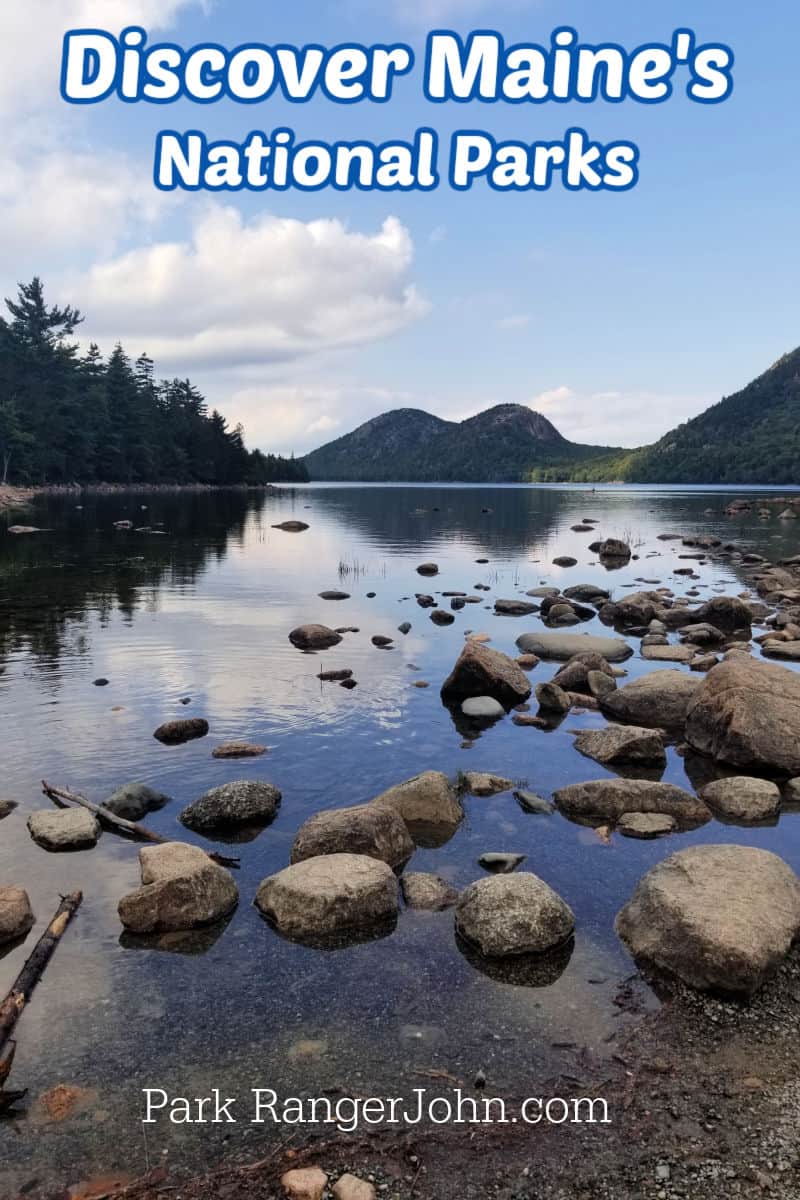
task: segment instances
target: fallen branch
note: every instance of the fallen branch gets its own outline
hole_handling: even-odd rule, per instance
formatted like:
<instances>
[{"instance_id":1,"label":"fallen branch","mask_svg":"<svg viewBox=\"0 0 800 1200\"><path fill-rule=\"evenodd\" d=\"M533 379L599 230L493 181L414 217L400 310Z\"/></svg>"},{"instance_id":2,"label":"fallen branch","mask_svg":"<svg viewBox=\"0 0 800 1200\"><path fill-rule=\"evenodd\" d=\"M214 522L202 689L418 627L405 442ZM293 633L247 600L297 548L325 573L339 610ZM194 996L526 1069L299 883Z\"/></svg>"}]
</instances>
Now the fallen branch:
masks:
<instances>
[{"instance_id":1,"label":"fallen branch","mask_svg":"<svg viewBox=\"0 0 800 1200\"><path fill-rule=\"evenodd\" d=\"M118 816L105 806L94 804L81 794L52 785L43 780L42 785L44 794L59 806L65 808L75 803L87 809L108 825L117 831L137 839L158 844L164 844L173 840L147 828L143 825ZM208 857L218 864L225 867L238 867L240 860L217 852L207 851Z\"/></svg>"}]
</instances>

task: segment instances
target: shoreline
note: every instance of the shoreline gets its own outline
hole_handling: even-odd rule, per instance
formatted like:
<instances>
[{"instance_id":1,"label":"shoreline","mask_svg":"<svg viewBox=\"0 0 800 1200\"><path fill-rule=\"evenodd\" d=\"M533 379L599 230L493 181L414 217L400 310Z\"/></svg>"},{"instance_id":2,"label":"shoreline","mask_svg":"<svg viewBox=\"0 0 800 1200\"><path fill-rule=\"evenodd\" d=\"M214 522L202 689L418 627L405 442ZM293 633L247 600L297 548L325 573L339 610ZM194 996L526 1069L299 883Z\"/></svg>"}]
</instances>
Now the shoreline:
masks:
<instances>
[{"instance_id":1,"label":"shoreline","mask_svg":"<svg viewBox=\"0 0 800 1200\"><path fill-rule=\"evenodd\" d=\"M116 495L135 494L163 494L198 493L230 491L278 493L293 484L233 484L229 485L189 484L109 484L100 483L96 484L43 485L30 487L21 487L9 485L0 485L0 512L27 507L39 496Z\"/></svg>"}]
</instances>

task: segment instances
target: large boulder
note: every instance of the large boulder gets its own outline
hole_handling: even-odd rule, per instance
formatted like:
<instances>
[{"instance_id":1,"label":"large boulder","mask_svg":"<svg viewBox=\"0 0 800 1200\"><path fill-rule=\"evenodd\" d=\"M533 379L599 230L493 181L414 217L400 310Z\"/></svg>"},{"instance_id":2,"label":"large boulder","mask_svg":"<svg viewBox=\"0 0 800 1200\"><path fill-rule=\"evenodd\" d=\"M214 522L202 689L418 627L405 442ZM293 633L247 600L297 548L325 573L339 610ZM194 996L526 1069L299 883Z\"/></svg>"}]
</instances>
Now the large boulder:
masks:
<instances>
[{"instance_id":1,"label":"large boulder","mask_svg":"<svg viewBox=\"0 0 800 1200\"><path fill-rule=\"evenodd\" d=\"M442 686L441 693L443 701L450 706L459 704L468 698L489 695L509 709L527 700L531 693L531 686L522 668L510 657L472 639L468 639L451 673Z\"/></svg>"},{"instance_id":2,"label":"large boulder","mask_svg":"<svg viewBox=\"0 0 800 1200\"><path fill-rule=\"evenodd\" d=\"M666 754L661 736L652 729L634 726L610 725L604 729L579 731L574 745L579 752L605 765L638 765L646 767L662 767L666 765Z\"/></svg>"},{"instance_id":3,"label":"large boulder","mask_svg":"<svg viewBox=\"0 0 800 1200\"><path fill-rule=\"evenodd\" d=\"M738 629L748 629L752 621L752 613L748 605L738 597L732 596L715 596L696 610L693 619L699 623L707 623L722 631L731 632Z\"/></svg>"},{"instance_id":4,"label":"large boulder","mask_svg":"<svg viewBox=\"0 0 800 1200\"><path fill-rule=\"evenodd\" d=\"M198 832L204 832L241 826L265 825L274 818L281 801L281 792L272 785L259 781L238 780L229 782L212 789L186 807L179 815L179 819L186 827Z\"/></svg>"},{"instance_id":5,"label":"large boulder","mask_svg":"<svg viewBox=\"0 0 800 1200\"><path fill-rule=\"evenodd\" d=\"M800 881L787 864L777 856L761 849L732 845L693 846L670 856L646 874L616 920L616 930L636 960L646 967L675 976L696 989L752 994L787 954L800 929Z\"/></svg>"},{"instance_id":6,"label":"large boulder","mask_svg":"<svg viewBox=\"0 0 800 1200\"><path fill-rule=\"evenodd\" d=\"M775 819L780 811L781 794L777 785L769 781L748 776L716 779L699 790L700 797L717 814L732 821L745 823Z\"/></svg>"},{"instance_id":7,"label":"large boulder","mask_svg":"<svg viewBox=\"0 0 800 1200\"><path fill-rule=\"evenodd\" d=\"M575 917L569 906L548 884L532 873L519 873L510 875L499 875L473 882L461 893L455 913L457 931L487 958L543 953L566 941L574 931Z\"/></svg>"},{"instance_id":8,"label":"large boulder","mask_svg":"<svg viewBox=\"0 0 800 1200\"><path fill-rule=\"evenodd\" d=\"M390 867L374 858L345 852L312 858L295 864L265 879L260 885L256 898L256 906L285 936L302 940L326 937L348 931L387 923L395 918L398 910L398 882Z\"/></svg>"},{"instance_id":9,"label":"large boulder","mask_svg":"<svg viewBox=\"0 0 800 1200\"><path fill-rule=\"evenodd\" d=\"M683 827L695 827L710 821L711 814L706 805L694 795L674 785L656 781L609 778L569 785L556 791L554 797L559 810L570 818L591 820L599 818L614 822L627 812L656 813L672 816Z\"/></svg>"},{"instance_id":10,"label":"large boulder","mask_svg":"<svg viewBox=\"0 0 800 1200\"><path fill-rule=\"evenodd\" d=\"M14 886L0 886L0 946L16 940L26 935L32 927L35 920L28 895L24 889Z\"/></svg>"},{"instance_id":11,"label":"large boulder","mask_svg":"<svg viewBox=\"0 0 800 1200\"><path fill-rule=\"evenodd\" d=\"M176 842L144 847L139 852L142 887L120 899L118 910L122 923L129 931L140 934L186 930L219 920L233 910L238 902L238 889L229 871L213 862L203 850L195 846Z\"/></svg>"},{"instance_id":12,"label":"large boulder","mask_svg":"<svg viewBox=\"0 0 800 1200\"><path fill-rule=\"evenodd\" d=\"M319 812L304 823L296 835L291 851L291 863L297 863L316 856L338 854L363 855L386 863L393 868L401 867L414 854L415 844L401 815L391 806L367 804Z\"/></svg>"},{"instance_id":13,"label":"large boulder","mask_svg":"<svg viewBox=\"0 0 800 1200\"><path fill-rule=\"evenodd\" d=\"M686 725L686 739L694 749L717 760L749 771L796 775L800 774L800 674L779 666L762 662L742 654L735 654L721 662L704 677L688 707Z\"/></svg>"},{"instance_id":14,"label":"large boulder","mask_svg":"<svg viewBox=\"0 0 800 1200\"><path fill-rule=\"evenodd\" d=\"M534 654L543 659L565 662L582 653L595 653L608 662L621 662L633 655L633 650L624 639L597 635L543 631L525 634L518 638L516 643L521 652Z\"/></svg>"},{"instance_id":15,"label":"large boulder","mask_svg":"<svg viewBox=\"0 0 800 1200\"><path fill-rule=\"evenodd\" d=\"M308 624L295 628L289 635L289 641L297 648L303 650L320 650L329 648L338 644L342 641L342 635L327 627L319 624Z\"/></svg>"},{"instance_id":16,"label":"large boulder","mask_svg":"<svg viewBox=\"0 0 800 1200\"><path fill-rule=\"evenodd\" d=\"M103 802L103 806L119 817L136 822L141 821L149 812L159 810L170 802L170 797L142 783L132 782L118 788Z\"/></svg>"},{"instance_id":17,"label":"large boulder","mask_svg":"<svg viewBox=\"0 0 800 1200\"><path fill-rule=\"evenodd\" d=\"M662 594L652 591L642 591L628 594L616 601L605 604L601 610L601 616L604 620L616 622L625 625L647 625L655 618L656 614L663 605L664 599Z\"/></svg>"},{"instance_id":18,"label":"large boulder","mask_svg":"<svg viewBox=\"0 0 800 1200\"><path fill-rule=\"evenodd\" d=\"M600 698L600 706L605 715L614 720L651 728L682 729L686 719L688 706L700 685L698 678L675 670L656 670L627 684Z\"/></svg>"},{"instance_id":19,"label":"large boulder","mask_svg":"<svg viewBox=\"0 0 800 1200\"><path fill-rule=\"evenodd\" d=\"M400 815L407 824L413 827L419 823L458 825L465 815L457 795L448 778L442 772L426 771L392 787L374 798L372 804L391 808Z\"/></svg>"},{"instance_id":20,"label":"large boulder","mask_svg":"<svg viewBox=\"0 0 800 1200\"><path fill-rule=\"evenodd\" d=\"M61 810L33 812L28 820L28 829L34 841L43 848L54 852L80 850L94 847L100 835L100 826L95 816L84 808L70 808Z\"/></svg>"}]
</instances>

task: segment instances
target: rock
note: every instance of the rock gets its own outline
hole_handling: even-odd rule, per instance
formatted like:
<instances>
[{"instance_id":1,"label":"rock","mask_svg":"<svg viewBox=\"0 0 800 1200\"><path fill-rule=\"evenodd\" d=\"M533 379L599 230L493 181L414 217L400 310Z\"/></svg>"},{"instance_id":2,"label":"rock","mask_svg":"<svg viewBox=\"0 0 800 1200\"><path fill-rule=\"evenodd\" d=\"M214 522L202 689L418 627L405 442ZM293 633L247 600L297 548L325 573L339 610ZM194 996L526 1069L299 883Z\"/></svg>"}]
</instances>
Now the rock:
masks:
<instances>
[{"instance_id":1,"label":"rock","mask_svg":"<svg viewBox=\"0 0 800 1200\"><path fill-rule=\"evenodd\" d=\"M435 609L430 613L430 619L435 625L444 626L452 624L455 619L452 613L445 610Z\"/></svg>"},{"instance_id":2,"label":"rock","mask_svg":"<svg viewBox=\"0 0 800 1200\"><path fill-rule=\"evenodd\" d=\"M13 525L8 527L7 532L12 535L22 535L42 532L42 528L25 525Z\"/></svg>"},{"instance_id":3,"label":"rock","mask_svg":"<svg viewBox=\"0 0 800 1200\"><path fill-rule=\"evenodd\" d=\"M800 880L782 859L764 850L736 845L701 845L673 854L646 874L616 920L616 930L637 961L650 968L678 977L693 988L749 995L756 991L786 955L800 929Z\"/></svg>"},{"instance_id":4,"label":"rock","mask_svg":"<svg viewBox=\"0 0 800 1200\"><path fill-rule=\"evenodd\" d=\"M237 759L263 756L268 750L267 746L241 741L233 741L217 746L212 752L212 757L216 759Z\"/></svg>"},{"instance_id":5,"label":"rock","mask_svg":"<svg viewBox=\"0 0 800 1200\"><path fill-rule=\"evenodd\" d=\"M411 631L412 627L411 622L403 622L398 627L398 632L405 636Z\"/></svg>"},{"instance_id":6,"label":"rock","mask_svg":"<svg viewBox=\"0 0 800 1200\"><path fill-rule=\"evenodd\" d=\"M585 634L565 633L554 631L542 631L544 632L524 634L516 640L517 647L524 653L532 653L543 659L559 661L566 661L583 652L596 653L608 662L621 662L633 655L633 650L624 639Z\"/></svg>"},{"instance_id":7,"label":"rock","mask_svg":"<svg viewBox=\"0 0 800 1200\"><path fill-rule=\"evenodd\" d=\"M587 681L590 694L598 700L616 690L617 686L615 678L599 670L589 670L587 673Z\"/></svg>"},{"instance_id":8,"label":"rock","mask_svg":"<svg viewBox=\"0 0 800 1200\"><path fill-rule=\"evenodd\" d=\"M401 879L401 887L405 904L412 909L438 911L454 906L458 899L458 891L440 877L434 874L419 872L410 872L403 875Z\"/></svg>"},{"instance_id":9,"label":"rock","mask_svg":"<svg viewBox=\"0 0 800 1200\"><path fill-rule=\"evenodd\" d=\"M352 678L343 679L339 684L340 687L347 690L351 690L357 687L358 685L356 680Z\"/></svg>"},{"instance_id":10,"label":"rock","mask_svg":"<svg viewBox=\"0 0 800 1200\"><path fill-rule=\"evenodd\" d=\"M466 790L471 794L480 797L489 797L513 789L513 781L490 773L472 772L467 772L463 777Z\"/></svg>"},{"instance_id":11,"label":"rock","mask_svg":"<svg viewBox=\"0 0 800 1200\"><path fill-rule=\"evenodd\" d=\"M391 646L394 640L392 637L384 635L375 635L370 638L373 645L379 648L385 648Z\"/></svg>"},{"instance_id":12,"label":"rock","mask_svg":"<svg viewBox=\"0 0 800 1200\"><path fill-rule=\"evenodd\" d=\"M605 765L638 765L650 767L666 767L666 752L660 735L652 729L632 726L610 725L602 730L582 730L576 737L575 748L581 753Z\"/></svg>"},{"instance_id":13,"label":"rock","mask_svg":"<svg viewBox=\"0 0 800 1200\"><path fill-rule=\"evenodd\" d=\"M527 615L538 611L538 606L535 604L513 599L497 599L494 604L495 612L500 615L520 616Z\"/></svg>"},{"instance_id":14,"label":"rock","mask_svg":"<svg viewBox=\"0 0 800 1200\"><path fill-rule=\"evenodd\" d=\"M281 1184L288 1200L322 1200L328 1181L327 1175L319 1168L314 1167L310 1168L298 1168L287 1171L281 1178Z\"/></svg>"},{"instance_id":15,"label":"rock","mask_svg":"<svg viewBox=\"0 0 800 1200\"><path fill-rule=\"evenodd\" d=\"M628 561L631 557L631 549L628 544L618 539L612 538L606 538L599 546L598 552L601 558L611 559L623 561Z\"/></svg>"},{"instance_id":16,"label":"rock","mask_svg":"<svg viewBox=\"0 0 800 1200\"><path fill-rule=\"evenodd\" d=\"M539 664L540 660L536 655L530 654L522 654L516 658L516 662L522 669L527 671L535 669Z\"/></svg>"},{"instance_id":17,"label":"rock","mask_svg":"<svg viewBox=\"0 0 800 1200\"><path fill-rule=\"evenodd\" d=\"M506 715L506 710L502 704L490 696L476 696L464 700L461 705L461 712L466 716L482 720L496 720Z\"/></svg>"},{"instance_id":18,"label":"rock","mask_svg":"<svg viewBox=\"0 0 800 1200\"><path fill-rule=\"evenodd\" d=\"M416 848L401 814L389 805L366 804L318 812L301 826L292 845L290 861L296 863L318 856L342 853L369 857L386 863L393 868L399 868L410 859Z\"/></svg>"},{"instance_id":19,"label":"rock","mask_svg":"<svg viewBox=\"0 0 800 1200\"><path fill-rule=\"evenodd\" d=\"M319 593L319 597L324 600L333 601L342 601L350 599L350 594L339 590L329 590Z\"/></svg>"},{"instance_id":20,"label":"rock","mask_svg":"<svg viewBox=\"0 0 800 1200\"><path fill-rule=\"evenodd\" d=\"M1 820L9 816L17 807L17 803L12 800L0 798L0 820Z\"/></svg>"},{"instance_id":21,"label":"rock","mask_svg":"<svg viewBox=\"0 0 800 1200\"><path fill-rule=\"evenodd\" d=\"M303 650L319 650L329 648L340 643L342 639L341 635L329 628L319 624L309 624L295 628L289 635L290 642L297 648Z\"/></svg>"},{"instance_id":22,"label":"rock","mask_svg":"<svg viewBox=\"0 0 800 1200\"><path fill-rule=\"evenodd\" d=\"M778 659L786 661L800 661L800 640L780 641L770 640L762 646L762 653L765 657Z\"/></svg>"},{"instance_id":23,"label":"rock","mask_svg":"<svg viewBox=\"0 0 800 1200\"><path fill-rule=\"evenodd\" d=\"M747 776L716 779L699 790L700 797L715 812L735 821L748 822L761 821L776 817L780 809L781 797L780 790L773 782Z\"/></svg>"},{"instance_id":24,"label":"rock","mask_svg":"<svg viewBox=\"0 0 800 1200\"><path fill-rule=\"evenodd\" d=\"M214 922L232 912L238 902L238 890L230 872L213 862L201 848L183 843L174 842L161 845L143 847L139 853L142 887L120 899L118 910L123 925L132 932L141 934L186 930Z\"/></svg>"},{"instance_id":25,"label":"rock","mask_svg":"<svg viewBox=\"0 0 800 1200\"><path fill-rule=\"evenodd\" d=\"M35 918L32 911L28 894L24 889L14 886L0 886L0 947L23 937L28 933L35 923Z\"/></svg>"},{"instance_id":26,"label":"rock","mask_svg":"<svg viewBox=\"0 0 800 1200\"><path fill-rule=\"evenodd\" d=\"M423 608L432 608L436 606L436 601L433 596L425 594L417 594L415 598L419 606Z\"/></svg>"},{"instance_id":27,"label":"rock","mask_svg":"<svg viewBox=\"0 0 800 1200\"><path fill-rule=\"evenodd\" d=\"M27 822L32 839L40 846L51 851L73 851L94 847L100 835L100 826L94 815L84 808L70 808L68 809L40 811L32 813Z\"/></svg>"},{"instance_id":28,"label":"rock","mask_svg":"<svg viewBox=\"0 0 800 1200\"><path fill-rule=\"evenodd\" d=\"M186 718L168 721L159 726L154 732L154 737L164 744L173 745L184 743L191 740L206 736L209 731L209 723L203 718Z\"/></svg>"},{"instance_id":29,"label":"rock","mask_svg":"<svg viewBox=\"0 0 800 1200\"><path fill-rule=\"evenodd\" d=\"M751 771L795 775L800 774L800 674L738 653L725 659L702 679L687 710L686 737L690 745L701 753L720 761Z\"/></svg>"},{"instance_id":30,"label":"rock","mask_svg":"<svg viewBox=\"0 0 800 1200\"><path fill-rule=\"evenodd\" d=\"M119 817L136 822L141 821L149 812L159 810L171 801L170 797L139 782L131 782L118 788L103 802L103 806Z\"/></svg>"},{"instance_id":31,"label":"rock","mask_svg":"<svg viewBox=\"0 0 800 1200\"><path fill-rule=\"evenodd\" d=\"M625 837L643 840L647 840L671 834L676 828L676 822L673 817L665 814L651 813L634 813L623 813L616 825L616 831Z\"/></svg>"},{"instance_id":32,"label":"rock","mask_svg":"<svg viewBox=\"0 0 800 1200\"><path fill-rule=\"evenodd\" d=\"M308 859L294 864L262 881L256 897L256 906L288 938L304 939L323 938L350 930L388 923L396 917L398 906L398 884L392 869L386 864L371 857L346 853L337 853Z\"/></svg>"},{"instance_id":33,"label":"rock","mask_svg":"<svg viewBox=\"0 0 800 1200\"><path fill-rule=\"evenodd\" d=\"M99 687L103 687L108 686L110 681L104 677L99 677L93 681L93 686Z\"/></svg>"},{"instance_id":34,"label":"rock","mask_svg":"<svg viewBox=\"0 0 800 1200\"><path fill-rule=\"evenodd\" d=\"M711 646L720 644L726 640L726 634L716 627L706 622L698 622L679 627L680 636L685 640L699 646Z\"/></svg>"},{"instance_id":35,"label":"rock","mask_svg":"<svg viewBox=\"0 0 800 1200\"><path fill-rule=\"evenodd\" d=\"M333 1189L334 1200L376 1200L377 1193L373 1185L350 1174L346 1174L340 1177Z\"/></svg>"},{"instance_id":36,"label":"rock","mask_svg":"<svg viewBox=\"0 0 800 1200\"><path fill-rule=\"evenodd\" d=\"M515 790L514 796L521 808L526 812L538 815L551 815L555 810L555 806L550 802L533 792L526 790Z\"/></svg>"},{"instance_id":37,"label":"rock","mask_svg":"<svg viewBox=\"0 0 800 1200\"><path fill-rule=\"evenodd\" d=\"M442 686L441 695L446 704L455 705L470 697L491 696L508 710L523 702L531 695L531 687L525 674L519 665L511 658L470 638L466 643L451 673Z\"/></svg>"},{"instance_id":38,"label":"rock","mask_svg":"<svg viewBox=\"0 0 800 1200\"><path fill-rule=\"evenodd\" d=\"M652 645L643 645L640 656L647 661L661 661L685 663L690 663L695 656L695 649L691 646L682 644L676 645Z\"/></svg>"},{"instance_id":39,"label":"rock","mask_svg":"<svg viewBox=\"0 0 800 1200\"><path fill-rule=\"evenodd\" d=\"M512 872L525 861L527 856L523 854L496 852L490 852L481 855L478 861L480 866L487 871L498 874L507 874Z\"/></svg>"},{"instance_id":40,"label":"rock","mask_svg":"<svg viewBox=\"0 0 800 1200\"><path fill-rule=\"evenodd\" d=\"M600 818L614 823L624 814L633 812L666 814L672 816L684 827L695 827L710 821L711 815L706 805L692 794L671 784L646 780L610 779L600 780L569 785L556 791L554 797L559 810L570 818Z\"/></svg>"},{"instance_id":41,"label":"rock","mask_svg":"<svg viewBox=\"0 0 800 1200\"><path fill-rule=\"evenodd\" d=\"M553 565L563 568L570 568L577 565L577 559L570 556L558 556L553 561Z\"/></svg>"},{"instance_id":42,"label":"rock","mask_svg":"<svg viewBox=\"0 0 800 1200\"><path fill-rule=\"evenodd\" d=\"M537 684L535 695L541 709L547 712L564 715L570 711L571 701L566 692L555 682Z\"/></svg>"},{"instance_id":43,"label":"rock","mask_svg":"<svg viewBox=\"0 0 800 1200\"><path fill-rule=\"evenodd\" d=\"M560 589L550 586L540 586L531 589L526 592L526 595L534 597L549 598L554 598L560 595Z\"/></svg>"},{"instance_id":44,"label":"rock","mask_svg":"<svg viewBox=\"0 0 800 1200\"><path fill-rule=\"evenodd\" d=\"M752 614L749 606L737 597L723 596L715 596L695 611L694 618L696 623L707 623L721 630L729 632L739 629L748 629L752 621Z\"/></svg>"},{"instance_id":45,"label":"rock","mask_svg":"<svg viewBox=\"0 0 800 1200\"><path fill-rule=\"evenodd\" d=\"M436 576L439 572L439 568L437 564L433 563L425 563L420 565L416 569L418 574L425 576Z\"/></svg>"},{"instance_id":46,"label":"rock","mask_svg":"<svg viewBox=\"0 0 800 1200\"><path fill-rule=\"evenodd\" d=\"M288 520L277 524L273 524L272 528L278 529L282 531L294 533L306 531L309 527L308 523L298 520Z\"/></svg>"},{"instance_id":47,"label":"rock","mask_svg":"<svg viewBox=\"0 0 800 1200\"><path fill-rule=\"evenodd\" d=\"M187 827L198 832L207 832L219 829L267 824L274 818L281 801L281 792L270 784L259 781L238 780L226 783L212 789L183 809L178 818Z\"/></svg>"},{"instance_id":48,"label":"rock","mask_svg":"<svg viewBox=\"0 0 800 1200\"><path fill-rule=\"evenodd\" d=\"M717 665L720 660L715 654L706 654L704 655L697 655L689 664L691 670L695 672L707 672Z\"/></svg>"},{"instance_id":49,"label":"rock","mask_svg":"<svg viewBox=\"0 0 800 1200\"><path fill-rule=\"evenodd\" d=\"M593 584L577 584L564 589L564 594L567 598L590 603L604 601L609 599L609 591Z\"/></svg>"},{"instance_id":50,"label":"rock","mask_svg":"<svg viewBox=\"0 0 800 1200\"><path fill-rule=\"evenodd\" d=\"M674 670L659 670L635 680L600 698L600 706L605 715L615 720L641 726L672 729L683 728L690 702L701 685L700 681L682 672Z\"/></svg>"},{"instance_id":51,"label":"rock","mask_svg":"<svg viewBox=\"0 0 800 1200\"><path fill-rule=\"evenodd\" d=\"M478 947L483 955L490 958L545 952L566 941L574 930L575 920L572 909L542 880L530 872L490 877L473 882L461 894L456 910L456 927L466 941Z\"/></svg>"},{"instance_id":52,"label":"rock","mask_svg":"<svg viewBox=\"0 0 800 1200\"><path fill-rule=\"evenodd\" d=\"M613 684L614 678L613 669L601 655L591 652L582 652L572 657L559 669L552 682L568 692L578 692L591 695L589 676L590 672L598 672L604 674Z\"/></svg>"},{"instance_id":53,"label":"rock","mask_svg":"<svg viewBox=\"0 0 800 1200\"><path fill-rule=\"evenodd\" d=\"M442 772L426 771L392 787L375 798L371 804L388 806L396 811L408 825L427 824L458 825L465 815L457 796L448 779Z\"/></svg>"},{"instance_id":54,"label":"rock","mask_svg":"<svg viewBox=\"0 0 800 1200\"><path fill-rule=\"evenodd\" d=\"M352 669L343 668L334 670L320 672L316 677L324 682L343 682L352 678L353 674Z\"/></svg>"}]
</instances>

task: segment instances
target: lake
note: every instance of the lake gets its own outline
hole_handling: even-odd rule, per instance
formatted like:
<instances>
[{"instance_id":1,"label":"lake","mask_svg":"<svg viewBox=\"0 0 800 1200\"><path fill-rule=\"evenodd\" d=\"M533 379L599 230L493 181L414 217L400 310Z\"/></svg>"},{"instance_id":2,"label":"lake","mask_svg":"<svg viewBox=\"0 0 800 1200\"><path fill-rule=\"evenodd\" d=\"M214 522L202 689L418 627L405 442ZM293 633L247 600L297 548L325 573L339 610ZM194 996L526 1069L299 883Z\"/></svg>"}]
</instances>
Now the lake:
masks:
<instances>
[{"instance_id":1,"label":"lake","mask_svg":"<svg viewBox=\"0 0 800 1200\"><path fill-rule=\"evenodd\" d=\"M603 727L597 712L572 713L553 731L517 727L507 718L468 741L438 695L469 629L486 631L494 647L513 654L517 636L542 627L540 617L495 616L493 602L544 584L598 583L619 596L639 579L657 579L681 596L690 585L674 573L684 546L656 539L660 531L721 536L773 559L800 552L800 522L722 513L732 496L767 495L769 490L313 485L284 491L41 497L24 519L47 530L27 538L0 534L0 717L10 737L0 794L20 806L0 824L0 881L27 887L40 923L24 944L0 954L0 993L6 993L62 892L83 888L85 900L17 1028L18 1048L11 1085L30 1089L25 1114L0 1123L0 1195L30 1194L114 1170L137 1174L161 1160L200 1167L231 1147L263 1153L274 1134L258 1127L153 1127L143 1139L141 1088L158 1086L187 1096L271 1086L282 1094L402 1095L446 1074L469 1083L481 1069L494 1093L529 1094L538 1081L614 1053L615 1034L629 1017L615 998L634 966L613 932L613 918L643 873L675 848L695 842L736 841L775 850L800 872L800 815L786 812L776 826L745 829L718 823L651 843L600 836L559 816L527 815L508 791L489 799L465 797L466 819L451 841L416 851L412 869L437 872L459 888L483 874L476 860L485 851L515 851L571 904L578 920L574 950L558 978L524 987L474 961L454 939L453 914L403 911L392 935L324 952L287 942L263 921L251 903L261 879L285 866L298 826L319 809L360 803L422 770L495 772L546 796L559 786L608 774L572 748L575 729ZM106 831L95 850L51 855L30 841L25 819L51 804L40 793L43 778L101 800L122 783L142 780L174 798L146 823L167 836L203 843L176 822L179 810L210 787L239 778L267 780L282 789L283 802L274 824L236 847L241 903L228 922L189 936L134 939L123 935L116 903L139 883L137 845ZM414 592L473 591L478 583L490 589L442 629L415 603ZM289 644L289 631L308 621L360 629L330 651L305 655ZM210 736L181 746L165 747L151 736L162 721L185 716L207 717ZM746 579L731 563L697 564L699 597L743 591ZM586 547L597 536L625 537L640 557L609 573ZM245 761L213 760L212 748L234 738L267 744L268 755ZM58 1084L78 1089L66 1117L40 1099ZM351 667L359 686L351 691L318 680L320 670ZM690 787L683 760L671 747L663 779ZM112 523L126 518L159 533L117 532ZM659 666L636 656L624 665L630 677ZM271 528L289 518L310 524L300 535ZM323 601L317 593L336 587L352 594L346 602ZM598 518L597 535L570 531L585 517ZM440 575L421 580L415 566L433 559ZM558 669L544 662L530 676L534 687ZM561 570L551 560L566 553L579 565ZM371 645L377 634L395 638L388 651ZM595 620L577 631L605 631Z\"/></svg>"}]
</instances>

